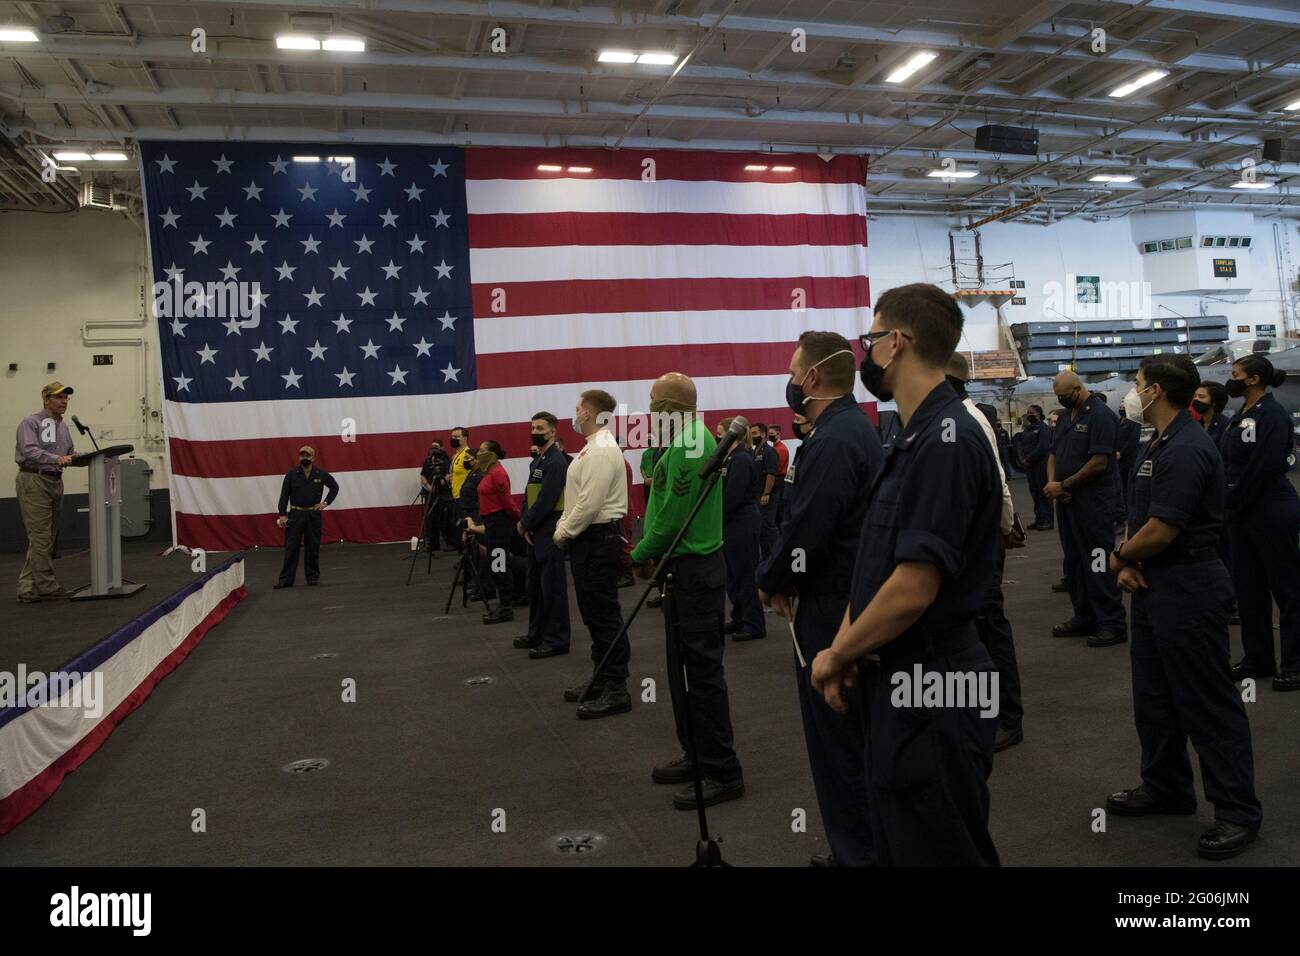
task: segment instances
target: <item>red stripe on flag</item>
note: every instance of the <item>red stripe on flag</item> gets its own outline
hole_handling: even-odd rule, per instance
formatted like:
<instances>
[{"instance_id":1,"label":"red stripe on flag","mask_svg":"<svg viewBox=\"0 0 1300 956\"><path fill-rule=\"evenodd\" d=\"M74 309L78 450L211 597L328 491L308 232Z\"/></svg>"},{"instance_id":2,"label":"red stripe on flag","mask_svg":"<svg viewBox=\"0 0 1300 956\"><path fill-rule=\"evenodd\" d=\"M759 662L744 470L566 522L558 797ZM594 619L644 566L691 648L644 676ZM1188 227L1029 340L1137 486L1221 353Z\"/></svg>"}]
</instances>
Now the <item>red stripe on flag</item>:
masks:
<instances>
[{"instance_id":1,"label":"red stripe on flag","mask_svg":"<svg viewBox=\"0 0 1300 956\"><path fill-rule=\"evenodd\" d=\"M513 248L575 245L588 246L673 245L782 246L793 245L866 245L866 217L858 215L733 215L709 213L566 213L538 214L470 214L468 223L471 248Z\"/></svg>"},{"instance_id":2,"label":"red stripe on flag","mask_svg":"<svg viewBox=\"0 0 1300 956\"><path fill-rule=\"evenodd\" d=\"M692 377L775 374L786 370L795 344L787 343L725 343L684 347L680 345L525 351L479 355L477 361L478 382L481 388L507 387L526 382L529 386L562 384L571 382L652 380L669 371L680 371Z\"/></svg>"},{"instance_id":3,"label":"red stripe on flag","mask_svg":"<svg viewBox=\"0 0 1300 956\"><path fill-rule=\"evenodd\" d=\"M211 551L235 551L255 546L266 547L283 547L285 532L277 526L275 513L255 515L201 515L179 512L176 516L177 534L180 541ZM323 512L322 542L329 543L340 541L368 542L401 541L419 534L421 511L418 505L333 510Z\"/></svg>"},{"instance_id":4,"label":"red stripe on flag","mask_svg":"<svg viewBox=\"0 0 1300 956\"><path fill-rule=\"evenodd\" d=\"M465 175L470 180L620 179L641 180L648 175L646 159L654 160L653 177L646 180L648 185L663 180L779 183L865 184L867 163L864 157L842 155L825 160L813 154L789 154L626 149L615 151L594 149L468 148L465 152ZM568 172L569 166L590 167L590 173ZM775 172L775 166L793 166L792 172ZM557 171L538 170L542 165L563 167ZM746 171L745 166L765 166L764 171Z\"/></svg>"},{"instance_id":5,"label":"red stripe on flag","mask_svg":"<svg viewBox=\"0 0 1300 956\"><path fill-rule=\"evenodd\" d=\"M338 434L298 437L199 441L172 438L169 445L174 475L206 479L253 477L282 474L297 464L297 448L309 443L316 450L319 466L332 473L396 469L412 470L412 496L415 490L415 472L419 469L434 438L440 439L449 455L453 453L448 444L449 430L357 435L355 441L343 441ZM527 416L543 409L520 407L520 421L504 423L469 423L471 447L476 449L482 440L490 438L502 444L511 458L523 458L530 446L530 426ZM750 420L783 425L785 435L790 435L791 413L784 407L775 406L767 408L706 411L705 420L711 426L723 418L739 414ZM549 410L560 419L556 434L572 454L583 447L584 439L573 431L569 423L570 405ZM648 389L645 394L613 396L626 406L631 415L616 418L612 427L626 437L625 418L648 413ZM343 486L333 514L347 508L347 486ZM575 382L573 404L586 385ZM787 364L793 344L782 346Z\"/></svg>"},{"instance_id":6,"label":"red stripe on flag","mask_svg":"<svg viewBox=\"0 0 1300 956\"><path fill-rule=\"evenodd\" d=\"M809 309L865 308L870 306L868 277L807 277L782 278L731 278L571 280L512 282L473 285L472 301L476 321L489 319L498 314L513 316L600 313L649 313L665 311L780 310L802 306ZM493 312L493 303L504 292L504 313ZM803 290L804 302L796 301L797 290Z\"/></svg>"}]
</instances>

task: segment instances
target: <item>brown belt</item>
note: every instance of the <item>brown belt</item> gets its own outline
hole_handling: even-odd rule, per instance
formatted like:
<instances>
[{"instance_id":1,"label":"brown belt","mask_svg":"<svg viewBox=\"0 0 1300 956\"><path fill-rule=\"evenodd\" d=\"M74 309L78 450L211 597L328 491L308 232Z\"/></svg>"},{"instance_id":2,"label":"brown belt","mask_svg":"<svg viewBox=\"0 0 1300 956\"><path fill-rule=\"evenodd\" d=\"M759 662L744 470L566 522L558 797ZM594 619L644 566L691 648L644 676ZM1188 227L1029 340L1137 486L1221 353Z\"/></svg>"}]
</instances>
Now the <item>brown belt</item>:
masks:
<instances>
[{"instance_id":1,"label":"brown belt","mask_svg":"<svg viewBox=\"0 0 1300 956\"><path fill-rule=\"evenodd\" d=\"M38 466L25 463L20 463L20 470L24 472L38 474L60 480L62 475L61 471L44 469Z\"/></svg>"}]
</instances>

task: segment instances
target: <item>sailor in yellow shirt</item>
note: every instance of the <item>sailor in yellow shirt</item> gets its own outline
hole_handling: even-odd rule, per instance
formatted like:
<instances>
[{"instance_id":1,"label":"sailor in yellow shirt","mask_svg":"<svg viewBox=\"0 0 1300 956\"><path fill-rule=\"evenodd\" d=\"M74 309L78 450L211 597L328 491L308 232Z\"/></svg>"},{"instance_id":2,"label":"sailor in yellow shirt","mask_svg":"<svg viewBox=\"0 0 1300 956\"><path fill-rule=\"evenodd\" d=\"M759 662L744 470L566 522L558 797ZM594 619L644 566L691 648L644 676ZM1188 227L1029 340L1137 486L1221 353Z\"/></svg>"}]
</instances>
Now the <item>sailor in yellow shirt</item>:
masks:
<instances>
[{"instance_id":1,"label":"sailor in yellow shirt","mask_svg":"<svg viewBox=\"0 0 1300 956\"><path fill-rule=\"evenodd\" d=\"M457 426L451 430L449 444L453 452L449 477L452 497L452 504L449 512L454 526L448 534L450 540L457 543L457 551L461 546L460 527L464 518L470 517L460 504L461 491L466 478L475 466L476 457L474 451L469 446L469 430L463 426Z\"/></svg>"}]
</instances>

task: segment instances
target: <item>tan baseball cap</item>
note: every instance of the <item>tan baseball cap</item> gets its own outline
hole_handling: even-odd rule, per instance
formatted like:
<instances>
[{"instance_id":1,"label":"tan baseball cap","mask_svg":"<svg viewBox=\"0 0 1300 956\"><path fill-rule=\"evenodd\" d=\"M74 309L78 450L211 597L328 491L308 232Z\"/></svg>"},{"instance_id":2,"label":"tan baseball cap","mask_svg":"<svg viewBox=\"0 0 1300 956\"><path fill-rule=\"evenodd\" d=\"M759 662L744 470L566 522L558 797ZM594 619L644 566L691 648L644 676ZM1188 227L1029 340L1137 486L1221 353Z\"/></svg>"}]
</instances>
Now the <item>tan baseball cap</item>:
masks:
<instances>
[{"instance_id":1,"label":"tan baseball cap","mask_svg":"<svg viewBox=\"0 0 1300 956\"><path fill-rule=\"evenodd\" d=\"M43 400L56 395L70 395L74 393L74 389L57 381L49 383L42 388L41 396Z\"/></svg>"},{"instance_id":2,"label":"tan baseball cap","mask_svg":"<svg viewBox=\"0 0 1300 956\"><path fill-rule=\"evenodd\" d=\"M300 455L304 453L309 454L313 459L315 456L315 452L313 447L308 445L303 445L299 450Z\"/></svg>"}]
</instances>

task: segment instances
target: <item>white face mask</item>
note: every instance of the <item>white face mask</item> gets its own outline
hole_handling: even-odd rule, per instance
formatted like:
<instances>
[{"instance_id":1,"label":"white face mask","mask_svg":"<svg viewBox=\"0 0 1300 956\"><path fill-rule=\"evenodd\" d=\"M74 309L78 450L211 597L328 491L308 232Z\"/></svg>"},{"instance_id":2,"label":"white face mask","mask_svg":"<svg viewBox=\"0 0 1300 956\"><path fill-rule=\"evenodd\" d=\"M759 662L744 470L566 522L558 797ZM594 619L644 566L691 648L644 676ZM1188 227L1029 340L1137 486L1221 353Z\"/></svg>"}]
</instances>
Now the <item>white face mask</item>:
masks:
<instances>
[{"instance_id":1,"label":"white face mask","mask_svg":"<svg viewBox=\"0 0 1300 956\"><path fill-rule=\"evenodd\" d=\"M1125 395L1123 402L1123 407L1126 417L1133 421L1141 423L1143 420L1143 408L1140 397L1135 386Z\"/></svg>"},{"instance_id":2,"label":"white face mask","mask_svg":"<svg viewBox=\"0 0 1300 956\"><path fill-rule=\"evenodd\" d=\"M1154 404L1155 398L1145 404L1140 404L1139 405L1139 416L1138 421L1146 423L1146 412L1149 407ZM1140 403L1140 397L1143 393L1153 390L1154 384L1140 391L1135 391L1135 395L1138 399Z\"/></svg>"}]
</instances>

